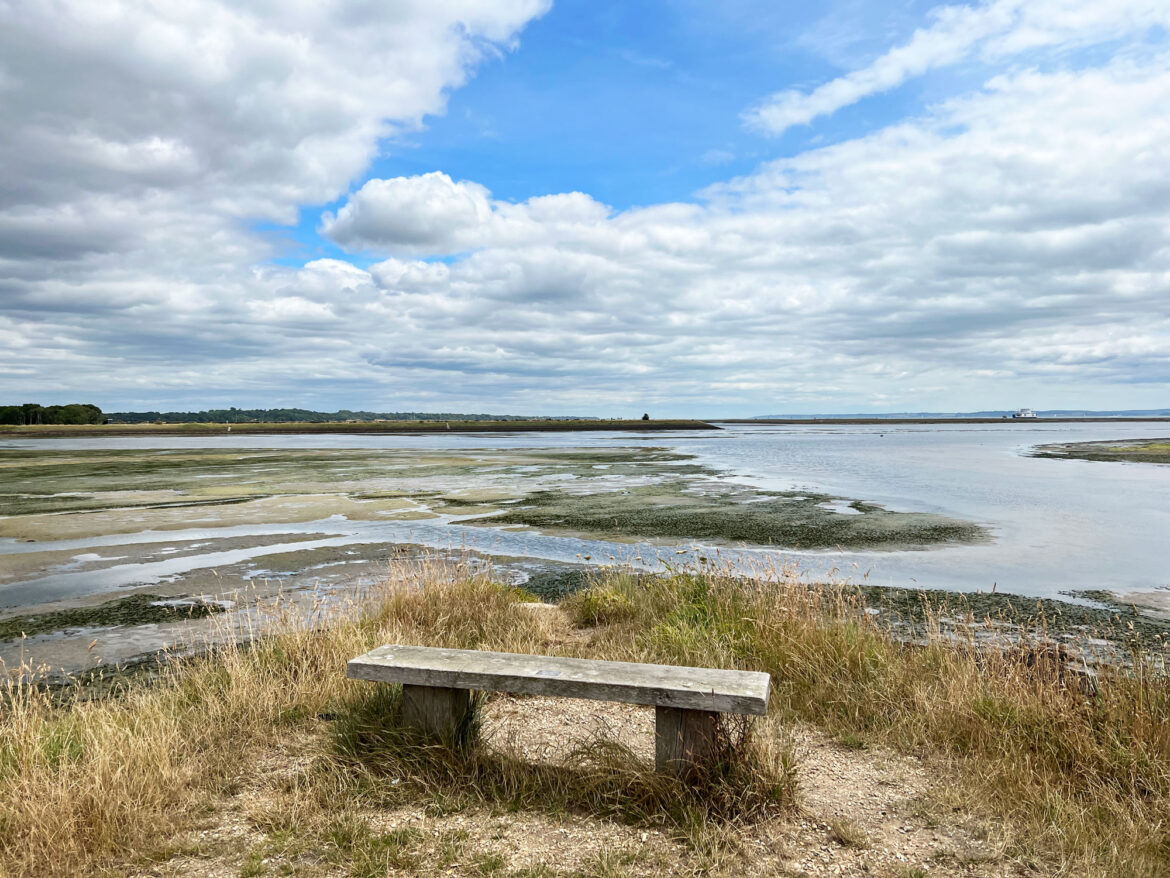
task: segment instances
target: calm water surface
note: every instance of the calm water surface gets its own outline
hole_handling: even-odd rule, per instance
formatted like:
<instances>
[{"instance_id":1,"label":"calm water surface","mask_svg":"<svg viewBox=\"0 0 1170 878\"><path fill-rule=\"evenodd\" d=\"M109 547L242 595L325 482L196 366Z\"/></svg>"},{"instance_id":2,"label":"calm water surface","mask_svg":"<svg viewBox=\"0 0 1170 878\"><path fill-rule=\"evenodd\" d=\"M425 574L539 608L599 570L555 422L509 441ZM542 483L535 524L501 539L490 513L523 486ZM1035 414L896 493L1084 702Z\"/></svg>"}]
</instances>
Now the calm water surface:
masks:
<instances>
[{"instance_id":1,"label":"calm water surface","mask_svg":"<svg viewBox=\"0 0 1170 878\"><path fill-rule=\"evenodd\" d=\"M811 490L880 504L893 510L935 512L984 524L993 536L987 544L913 551L792 553L774 550L720 550L724 557L743 560L795 560L815 575L831 571L873 583L968 590L997 590L1044 596L1075 589L1103 588L1121 592L1170 588L1170 466L1029 458L1028 449L1047 443L1170 436L1170 423L1044 424L982 425L796 426L730 425L724 430L645 435L625 433L460 434L417 436L340 435L177 437L132 437L97 440L8 440L0 447L80 449L131 448L345 448L448 449L662 445L691 455L731 480L766 490ZM450 519L404 522L353 522L338 518L287 526L286 533L324 533L332 545L352 541L418 542L447 547L462 544L485 552L560 560L636 560L654 567L660 558L678 559L678 550L464 527ZM112 566L97 575L62 572L5 588L2 603L12 606L150 582L188 570L223 563L211 553L162 563ZM93 538L59 544L0 541L0 555L57 548L82 551L137 540L174 540L229 535L223 530ZM693 546L689 554L711 553Z\"/></svg>"},{"instance_id":2,"label":"calm water surface","mask_svg":"<svg viewBox=\"0 0 1170 878\"><path fill-rule=\"evenodd\" d=\"M1043 596L1070 589L1101 588L1122 592L1170 587L1170 466L1049 459L1028 457L1029 450L1042 444L1113 439L1151 438L1170 434L1170 424L1152 423L1041 424L820 427L742 427L709 441L700 455L707 461L734 471L738 479L767 489L808 488L879 503L893 510L935 512L982 523L992 530L992 544L892 553L837 553L841 570L879 584L918 585L962 590L997 589ZM677 447L698 450L701 444L683 441ZM801 556L812 565L823 559Z\"/></svg>"}]
</instances>

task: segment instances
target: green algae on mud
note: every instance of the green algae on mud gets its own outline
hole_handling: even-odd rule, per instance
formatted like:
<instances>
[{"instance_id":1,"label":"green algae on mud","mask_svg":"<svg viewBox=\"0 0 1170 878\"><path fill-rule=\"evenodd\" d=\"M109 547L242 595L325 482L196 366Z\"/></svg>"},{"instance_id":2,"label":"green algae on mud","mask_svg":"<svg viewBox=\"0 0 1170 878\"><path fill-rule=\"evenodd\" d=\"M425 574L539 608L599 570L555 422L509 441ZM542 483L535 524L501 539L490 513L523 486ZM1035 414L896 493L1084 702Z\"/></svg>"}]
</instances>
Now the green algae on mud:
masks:
<instances>
[{"instance_id":1,"label":"green algae on mud","mask_svg":"<svg viewBox=\"0 0 1170 878\"><path fill-rule=\"evenodd\" d=\"M149 506L206 498L207 502L283 494L348 493L356 499L384 499L423 495L423 488L402 483L444 478L451 479L553 476L590 479L643 474L669 466L672 473L705 473L705 468L683 464L689 456L654 447L647 448L484 450L453 452L388 449L243 449L55 451L0 449L0 472L5 490L0 495L0 515L34 514L38 512L83 511L138 505Z\"/></svg>"},{"instance_id":2,"label":"green algae on mud","mask_svg":"<svg viewBox=\"0 0 1170 878\"><path fill-rule=\"evenodd\" d=\"M1042 445L1032 451L1032 456L1036 457L1066 459L1076 459L1106 462L1134 462L1160 464L1170 464L1170 438L1157 438L1146 440L1115 440Z\"/></svg>"},{"instance_id":3,"label":"green algae on mud","mask_svg":"<svg viewBox=\"0 0 1170 878\"><path fill-rule=\"evenodd\" d=\"M431 449L373 448L290 448L0 449L0 539L50 543L42 553L21 547L18 583L66 571L77 580L100 567L130 567L147 561L192 559L177 589L221 591L221 583L200 583L199 556L273 541L295 543L337 532L335 525L316 533L311 523L334 518L357 522L399 522L457 516L456 524L532 529L551 534L585 534L611 541L691 541L807 549L902 549L984 540L987 532L977 524L926 513L893 512L876 505L819 494L762 491L717 480L722 473L677 450L651 446ZM372 571L377 548L261 551L218 571L236 577L298 578L316 568L331 578ZM116 550L82 556L64 542L93 540ZM145 543L135 535L149 531L177 535ZM239 527L266 529L262 537L236 533ZM548 595L561 587L549 582Z\"/></svg>"},{"instance_id":4,"label":"green algae on mud","mask_svg":"<svg viewBox=\"0 0 1170 878\"><path fill-rule=\"evenodd\" d=\"M934 514L893 512L854 500L849 506L855 514L843 514L823 505L840 498L803 492L766 493L745 488L704 486L702 492L683 479L613 491L588 493L547 490L532 492L518 504L488 516L463 522L484 525L524 525L547 532L630 539L667 538L755 544L797 549L850 548L899 548L955 542L974 542L986 536L980 526Z\"/></svg>"},{"instance_id":5,"label":"green algae on mud","mask_svg":"<svg viewBox=\"0 0 1170 878\"><path fill-rule=\"evenodd\" d=\"M152 594L138 593L94 606L82 606L12 617L0 620L0 641L12 640L25 636L32 636L74 629L164 623L200 618L225 611L225 603L194 598L180 599Z\"/></svg>"}]
</instances>

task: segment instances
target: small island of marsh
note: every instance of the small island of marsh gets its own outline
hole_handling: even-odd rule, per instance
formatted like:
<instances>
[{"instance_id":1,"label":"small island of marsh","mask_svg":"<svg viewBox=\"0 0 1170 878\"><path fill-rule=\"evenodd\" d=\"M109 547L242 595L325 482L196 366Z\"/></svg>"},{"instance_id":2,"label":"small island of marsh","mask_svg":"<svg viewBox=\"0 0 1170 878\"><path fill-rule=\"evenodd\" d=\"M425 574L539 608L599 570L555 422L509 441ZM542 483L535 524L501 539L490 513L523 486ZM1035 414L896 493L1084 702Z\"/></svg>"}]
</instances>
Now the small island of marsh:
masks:
<instances>
[{"instance_id":1,"label":"small island of marsh","mask_svg":"<svg viewBox=\"0 0 1170 878\"><path fill-rule=\"evenodd\" d=\"M1042 457L1111 462L1132 462L1162 464L1170 464L1170 438L1157 438L1145 440L1120 440L1053 444L1040 446L1033 452L1033 456Z\"/></svg>"},{"instance_id":2,"label":"small island of marsh","mask_svg":"<svg viewBox=\"0 0 1170 878\"><path fill-rule=\"evenodd\" d=\"M718 543L744 543L804 550L846 547L853 549L904 548L955 542L973 542L985 537L980 526L934 514L897 512L859 501L846 501L827 495L792 492L766 493L737 486L702 484L669 478L654 484L633 486L619 490L584 493L561 490L537 490L504 510L470 522L488 525L512 524L529 526L545 532L579 534L597 538L691 540Z\"/></svg>"}]
</instances>

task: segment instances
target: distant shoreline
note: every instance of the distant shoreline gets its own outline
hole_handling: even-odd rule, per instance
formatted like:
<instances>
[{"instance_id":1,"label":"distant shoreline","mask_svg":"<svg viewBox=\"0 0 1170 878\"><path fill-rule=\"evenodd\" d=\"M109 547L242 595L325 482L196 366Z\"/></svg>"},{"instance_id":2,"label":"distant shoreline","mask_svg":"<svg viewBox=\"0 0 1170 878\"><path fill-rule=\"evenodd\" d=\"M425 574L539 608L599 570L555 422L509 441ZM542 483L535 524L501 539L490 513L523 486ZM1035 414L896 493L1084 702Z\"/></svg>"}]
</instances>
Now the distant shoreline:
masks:
<instances>
[{"instance_id":1,"label":"distant shoreline","mask_svg":"<svg viewBox=\"0 0 1170 878\"><path fill-rule=\"evenodd\" d=\"M1023 418L998 417L982 418L831 418L747 419L733 419L721 418L711 420L716 424L811 425L905 425L922 424L926 425L947 424L1013 424L1028 425L1060 423L1118 423L1137 422L1141 423L1170 422L1170 417L1163 416L1151 417L1100 417Z\"/></svg>"},{"instance_id":2,"label":"distant shoreline","mask_svg":"<svg viewBox=\"0 0 1170 878\"><path fill-rule=\"evenodd\" d=\"M539 420L517 421L384 421L367 422L208 423L0 426L0 437L43 438L101 438L115 436L170 436L316 434L409 434L515 432L629 431L647 432L685 430L717 430L721 428L705 421L681 419L653 420Z\"/></svg>"},{"instance_id":3,"label":"distant shoreline","mask_svg":"<svg viewBox=\"0 0 1170 878\"><path fill-rule=\"evenodd\" d=\"M247 435L344 434L421 434L507 432L591 432L614 431L654 432L689 430L720 430L720 424L751 425L835 425L882 426L963 424L970 425L1023 425L1081 423L1147 423L1170 422L1170 417L1101 417L1016 419L1000 417L992 418L827 418L745 419L723 418L707 420L686 419L636 420L566 420L541 419L508 421L441 421L302 422L256 423L165 423L86 425L0 425L0 437L41 438L100 438L122 436L213 436L233 434Z\"/></svg>"}]
</instances>

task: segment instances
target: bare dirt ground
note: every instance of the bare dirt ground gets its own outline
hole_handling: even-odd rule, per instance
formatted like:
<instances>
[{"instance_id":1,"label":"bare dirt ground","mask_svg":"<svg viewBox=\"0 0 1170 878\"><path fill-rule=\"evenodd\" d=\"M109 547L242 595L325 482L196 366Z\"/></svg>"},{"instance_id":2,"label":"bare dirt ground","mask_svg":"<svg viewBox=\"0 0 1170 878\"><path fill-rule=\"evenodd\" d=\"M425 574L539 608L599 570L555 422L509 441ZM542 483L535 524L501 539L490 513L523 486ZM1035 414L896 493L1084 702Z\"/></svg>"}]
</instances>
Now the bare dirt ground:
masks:
<instances>
[{"instance_id":1,"label":"bare dirt ground","mask_svg":"<svg viewBox=\"0 0 1170 878\"><path fill-rule=\"evenodd\" d=\"M372 863L357 863L335 834L303 839L284 827L295 824L297 801L327 730L288 740L283 750L260 757L230 796L209 804L200 827L167 847L175 854L159 865L121 872L140 876L379 875L509 876L535 878L677 875L792 876L987 876L1043 875L1010 860L980 817L944 806L949 779L945 768L879 748L856 749L837 743L810 727L779 729L769 721L758 732L787 735L798 759L799 797L795 812L752 825L728 827L695 843L671 833L577 814L508 813L488 808L447 813L441 802L419 801L416 806L386 810L359 808L352 816L374 837L397 839ZM637 706L558 699L498 696L486 704L482 732L490 746L522 753L533 762L562 759L575 745L603 734L622 742L649 761L653 759L653 710Z\"/></svg>"}]
</instances>

